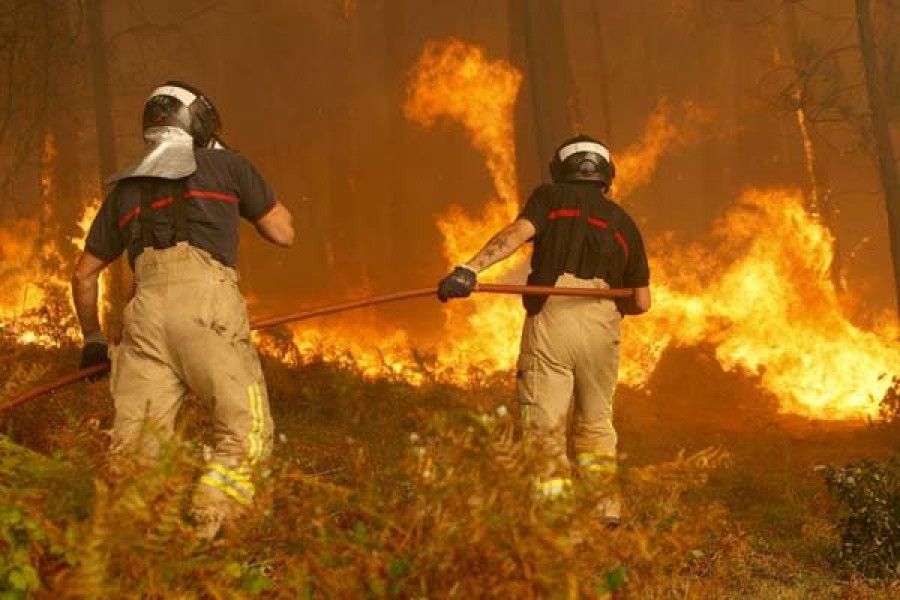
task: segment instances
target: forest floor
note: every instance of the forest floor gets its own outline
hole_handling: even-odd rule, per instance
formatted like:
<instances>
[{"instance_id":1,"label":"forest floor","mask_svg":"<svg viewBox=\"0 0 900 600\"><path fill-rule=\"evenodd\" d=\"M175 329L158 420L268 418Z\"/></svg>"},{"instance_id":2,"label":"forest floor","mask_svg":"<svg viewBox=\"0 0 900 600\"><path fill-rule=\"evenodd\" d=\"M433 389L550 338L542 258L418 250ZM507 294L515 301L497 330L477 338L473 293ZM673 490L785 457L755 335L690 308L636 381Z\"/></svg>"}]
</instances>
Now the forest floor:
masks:
<instances>
[{"instance_id":1,"label":"forest floor","mask_svg":"<svg viewBox=\"0 0 900 600\"><path fill-rule=\"evenodd\" d=\"M867 580L843 568L839 559L841 510L830 496L818 466L889 457L898 449L898 429L881 424L815 421L779 414L775 402L745 376L722 373L709 353L699 350L670 352L645 391L620 389L616 403L626 505L624 525L610 532L589 511L610 484L580 486L571 498L547 504L530 494L535 450L515 442L513 374L474 375L467 389L432 381L416 388L400 381L363 379L352 369L315 362L292 369L270 359L264 360L276 430L275 455L267 469L258 504L239 527L210 543L197 539L185 514L198 464L198 443L171 445L157 468L142 468L111 486L106 471L104 426L112 413L104 382L78 385L0 417L0 597L202 598L500 597L602 597L639 598L891 598L900 595L897 584ZM71 368L77 359L74 349L53 352L8 344L1 350L12 358L0 364L0 398ZM180 418L185 440L209 440L211 427L204 407L189 404Z\"/></svg>"}]
</instances>

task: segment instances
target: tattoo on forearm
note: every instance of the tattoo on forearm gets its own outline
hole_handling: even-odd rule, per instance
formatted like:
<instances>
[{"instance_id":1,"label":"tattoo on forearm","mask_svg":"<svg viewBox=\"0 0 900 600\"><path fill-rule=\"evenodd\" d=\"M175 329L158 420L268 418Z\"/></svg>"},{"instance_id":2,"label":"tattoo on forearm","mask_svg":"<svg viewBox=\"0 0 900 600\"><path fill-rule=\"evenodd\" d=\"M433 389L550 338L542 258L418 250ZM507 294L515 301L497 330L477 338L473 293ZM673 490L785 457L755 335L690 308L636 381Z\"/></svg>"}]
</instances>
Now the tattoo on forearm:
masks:
<instances>
[{"instance_id":1,"label":"tattoo on forearm","mask_svg":"<svg viewBox=\"0 0 900 600\"><path fill-rule=\"evenodd\" d=\"M502 231L493 237L477 255L466 264L480 271L507 257L511 251L510 234L508 231Z\"/></svg>"}]
</instances>

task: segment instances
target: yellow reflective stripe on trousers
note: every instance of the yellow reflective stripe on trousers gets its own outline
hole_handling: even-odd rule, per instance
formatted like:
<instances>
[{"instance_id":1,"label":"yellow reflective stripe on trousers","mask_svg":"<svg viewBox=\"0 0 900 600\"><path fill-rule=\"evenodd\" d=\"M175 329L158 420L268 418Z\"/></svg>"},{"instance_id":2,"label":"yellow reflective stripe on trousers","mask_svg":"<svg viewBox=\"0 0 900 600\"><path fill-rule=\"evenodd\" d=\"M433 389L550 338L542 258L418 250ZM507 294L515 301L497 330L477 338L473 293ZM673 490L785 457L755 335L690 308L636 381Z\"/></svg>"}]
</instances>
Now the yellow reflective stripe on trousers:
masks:
<instances>
[{"instance_id":1,"label":"yellow reflective stripe on trousers","mask_svg":"<svg viewBox=\"0 0 900 600\"><path fill-rule=\"evenodd\" d=\"M203 475L200 479L200 483L204 484L219 490L239 503L243 505L250 505L252 498L247 497L226 483L220 480L218 473L211 472Z\"/></svg>"},{"instance_id":2,"label":"yellow reflective stripe on trousers","mask_svg":"<svg viewBox=\"0 0 900 600\"><path fill-rule=\"evenodd\" d=\"M262 398L258 383L253 383L247 387L251 419L251 426L248 436L248 443L249 451L245 464L254 465L257 463L262 455L263 447L264 414Z\"/></svg>"},{"instance_id":3,"label":"yellow reflective stripe on trousers","mask_svg":"<svg viewBox=\"0 0 900 600\"><path fill-rule=\"evenodd\" d=\"M606 473L613 474L617 472L616 456L612 454L585 452L576 454L576 462L579 468L590 473Z\"/></svg>"},{"instance_id":4,"label":"yellow reflective stripe on trousers","mask_svg":"<svg viewBox=\"0 0 900 600\"><path fill-rule=\"evenodd\" d=\"M571 479L567 478L559 477L536 482L535 486L538 496L545 498L553 498L561 496L571 491Z\"/></svg>"},{"instance_id":5,"label":"yellow reflective stripe on trousers","mask_svg":"<svg viewBox=\"0 0 900 600\"><path fill-rule=\"evenodd\" d=\"M232 469L216 462L209 462L208 471L200 478L200 482L219 490L240 503L245 505L250 504L255 493L255 488L250 478L250 470L261 458L264 446L263 437L265 422L265 415L261 392L258 383L253 383L247 387L247 393L251 419L251 425L248 435L248 450L247 455L237 469Z\"/></svg>"},{"instance_id":6,"label":"yellow reflective stripe on trousers","mask_svg":"<svg viewBox=\"0 0 900 600\"><path fill-rule=\"evenodd\" d=\"M218 463L212 462L208 466L209 470L201 477L200 482L215 488L221 491L239 502L243 504L249 504L254 496L255 489L249 477L235 470L226 467Z\"/></svg>"}]
</instances>

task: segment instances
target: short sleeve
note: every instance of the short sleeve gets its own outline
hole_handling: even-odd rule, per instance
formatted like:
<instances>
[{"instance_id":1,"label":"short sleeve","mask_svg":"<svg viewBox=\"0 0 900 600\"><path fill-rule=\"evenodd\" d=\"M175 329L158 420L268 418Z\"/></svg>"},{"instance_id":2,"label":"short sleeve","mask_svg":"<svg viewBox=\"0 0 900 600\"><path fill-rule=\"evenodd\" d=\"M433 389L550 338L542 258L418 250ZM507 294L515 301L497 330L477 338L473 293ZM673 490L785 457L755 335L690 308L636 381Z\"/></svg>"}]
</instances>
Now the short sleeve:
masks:
<instances>
[{"instance_id":1,"label":"short sleeve","mask_svg":"<svg viewBox=\"0 0 900 600\"><path fill-rule=\"evenodd\" d=\"M548 191L546 187L542 185L535 189L532 193L518 218L528 220L534 227L537 235L541 233L547 225L549 212L548 203Z\"/></svg>"},{"instance_id":2,"label":"short sleeve","mask_svg":"<svg viewBox=\"0 0 900 600\"><path fill-rule=\"evenodd\" d=\"M254 222L267 214L274 206L276 201L274 192L251 163L243 157L236 155L237 159L234 164L234 175L237 182L239 193L239 208L241 217Z\"/></svg>"},{"instance_id":3,"label":"short sleeve","mask_svg":"<svg viewBox=\"0 0 900 600\"><path fill-rule=\"evenodd\" d=\"M117 187L107 197L94 219L89 230L85 243L85 251L98 258L107 262L111 262L117 259L124 251L124 243L119 225L119 219L117 213L118 202L116 200Z\"/></svg>"},{"instance_id":4,"label":"short sleeve","mask_svg":"<svg viewBox=\"0 0 900 600\"><path fill-rule=\"evenodd\" d=\"M641 233L634 222L629 217L628 224L628 235L630 248L623 278L623 286L629 288L640 288L649 286L650 272L647 255Z\"/></svg>"}]
</instances>

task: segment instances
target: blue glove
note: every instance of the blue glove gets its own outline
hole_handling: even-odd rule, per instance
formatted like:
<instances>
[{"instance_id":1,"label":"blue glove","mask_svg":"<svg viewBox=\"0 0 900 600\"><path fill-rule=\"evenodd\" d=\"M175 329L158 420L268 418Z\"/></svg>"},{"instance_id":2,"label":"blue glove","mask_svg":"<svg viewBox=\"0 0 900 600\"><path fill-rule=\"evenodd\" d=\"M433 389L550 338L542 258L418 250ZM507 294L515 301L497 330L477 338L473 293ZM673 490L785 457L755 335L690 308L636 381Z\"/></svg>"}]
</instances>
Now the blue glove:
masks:
<instances>
[{"instance_id":1,"label":"blue glove","mask_svg":"<svg viewBox=\"0 0 900 600\"><path fill-rule=\"evenodd\" d=\"M468 297L475 290L477 283L477 276L474 270L464 266L457 266L452 273L447 276L440 281L438 287L438 297L442 302L446 302L449 298L459 298Z\"/></svg>"}]
</instances>

